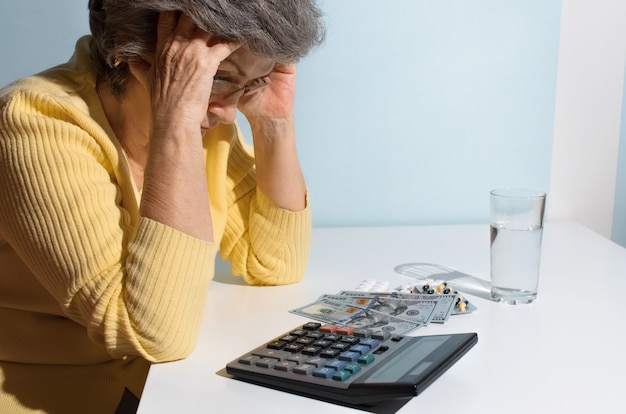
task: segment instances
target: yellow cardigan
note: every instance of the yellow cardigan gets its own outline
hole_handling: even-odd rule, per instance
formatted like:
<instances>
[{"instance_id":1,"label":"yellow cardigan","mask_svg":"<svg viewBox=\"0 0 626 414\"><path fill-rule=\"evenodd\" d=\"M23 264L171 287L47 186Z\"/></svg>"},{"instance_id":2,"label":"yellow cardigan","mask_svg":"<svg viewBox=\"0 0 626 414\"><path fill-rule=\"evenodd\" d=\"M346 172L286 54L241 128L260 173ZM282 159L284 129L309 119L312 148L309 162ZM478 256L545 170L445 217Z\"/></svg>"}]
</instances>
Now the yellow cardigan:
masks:
<instances>
[{"instance_id":1,"label":"yellow cardigan","mask_svg":"<svg viewBox=\"0 0 626 414\"><path fill-rule=\"evenodd\" d=\"M125 156L105 116L95 89L94 69L89 57L90 36L79 40L75 54L68 63L14 83L0 92L0 412L113 412L125 387L140 396L149 363L177 360L186 357L194 347L217 252L232 264L233 273L256 285L286 284L298 281L304 275L312 232L310 211L291 212L275 207L256 188L253 156L235 125L223 125L206 133L204 143L215 243L201 241L138 214L139 194L135 188Z\"/></svg>"}]
</instances>

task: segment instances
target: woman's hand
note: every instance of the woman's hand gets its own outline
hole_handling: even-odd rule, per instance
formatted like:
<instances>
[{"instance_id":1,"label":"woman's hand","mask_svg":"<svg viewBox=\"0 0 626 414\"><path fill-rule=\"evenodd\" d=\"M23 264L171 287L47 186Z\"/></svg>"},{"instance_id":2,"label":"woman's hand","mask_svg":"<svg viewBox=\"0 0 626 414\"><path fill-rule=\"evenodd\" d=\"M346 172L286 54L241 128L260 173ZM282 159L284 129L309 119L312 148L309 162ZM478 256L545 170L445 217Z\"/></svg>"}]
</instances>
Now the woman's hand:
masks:
<instances>
[{"instance_id":1,"label":"woman's hand","mask_svg":"<svg viewBox=\"0 0 626 414\"><path fill-rule=\"evenodd\" d=\"M150 68L146 71L145 86L149 91L151 113L149 129L148 158L145 171L141 208L141 215L177 229L199 239L213 241L213 231L204 153L202 145L202 126L206 119L213 79L221 62L240 46L217 40L207 33L197 28L190 18L182 14L169 12L160 14L157 30L157 48L152 62L147 62Z\"/></svg>"},{"instance_id":2,"label":"woman's hand","mask_svg":"<svg viewBox=\"0 0 626 414\"><path fill-rule=\"evenodd\" d=\"M214 39L210 34L196 27L192 20L185 15L172 12L165 12L160 15L157 31L157 44L155 58L149 73L152 102L152 110L153 126L157 131L163 128L167 130L173 125L177 128L200 135L201 125L206 116L213 78L221 62L238 49L239 45Z\"/></svg>"},{"instance_id":3,"label":"woman's hand","mask_svg":"<svg viewBox=\"0 0 626 414\"><path fill-rule=\"evenodd\" d=\"M293 211L300 211L306 207L306 186L298 160L295 140L294 105L296 78L296 64L284 65L277 64L269 76L269 81L267 86L240 99L238 108L246 117L250 125L253 136L255 156L257 169L257 184L261 191L277 206Z\"/></svg>"},{"instance_id":4,"label":"woman's hand","mask_svg":"<svg viewBox=\"0 0 626 414\"><path fill-rule=\"evenodd\" d=\"M256 119L290 119L293 115L296 81L296 65L292 64L288 65L276 64L269 76L269 81L267 86L247 96L243 96L239 101L238 108L246 117L251 123Z\"/></svg>"}]
</instances>

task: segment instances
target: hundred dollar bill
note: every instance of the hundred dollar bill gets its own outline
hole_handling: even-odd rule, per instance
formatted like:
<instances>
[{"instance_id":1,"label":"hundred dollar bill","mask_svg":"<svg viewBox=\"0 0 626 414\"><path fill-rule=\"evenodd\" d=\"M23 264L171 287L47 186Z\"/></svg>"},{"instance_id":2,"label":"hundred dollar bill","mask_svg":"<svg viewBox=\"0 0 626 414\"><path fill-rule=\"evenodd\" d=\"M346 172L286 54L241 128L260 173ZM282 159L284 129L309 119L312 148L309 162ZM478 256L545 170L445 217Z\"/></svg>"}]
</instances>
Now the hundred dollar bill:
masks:
<instances>
[{"instance_id":1,"label":"hundred dollar bill","mask_svg":"<svg viewBox=\"0 0 626 414\"><path fill-rule=\"evenodd\" d=\"M451 315L468 314L473 312L478 309L475 305L468 301L464 310L460 310L457 306L457 302L461 296L459 293L452 294L438 294L414 293L392 292L374 292L352 291L341 291L339 295L345 295L362 296L366 297L371 296L387 296L408 299L414 298L418 300L424 298L432 300L437 300L438 304L432 322L437 323L443 323L448 320ZM463 296L462 300L467 300Z\"/></svg>"},{"instance_id":2,"label":"hundred dollar bill","mask_svg":"<svg viewBox=\"0 0 626 414\"><path fill-rule=\"evenodd\" d=\"M315 302L289 312L312 319L327 323L336 324L354 327L360 330L368 330L369 334L386 333L398 335L402 335L425 325L424 324L387 314L368 307L374 304L375 298L368 298L364 301L358 301L359 306L353 306L346 296L338 301L331 300L335 295L324 295Z\"/></svg>"},{"instance_id":3,"label":"hundred dollar bill","mask_svg":"<svg viewBox=\"0 0 626 414\"><path fill-rule=\"evenodd\" d=\"M409 301L412 300L436 300L437 304L435 308L431 322L436 323L445 323L454 311L458 294L439 294L435 295L427 294L417 294L394 292L393 297Z\"/></svg>"},{"instance_id":4,"label":"hundred dollar bill","mask_svg":"<svg viewBox=\"0 0 626 414\"><path fill-rule=\"evenodd\" d=\"M351 320L345 323L346 326L350 326L362 331L364 330L369 331L370 335L374 335L381 334L386 336L389 335L403 335L425 325L387 314L372 309L368 309L362 314L353 316Z\"/></svg>"},{"instance_id":5,"label":"hundred dollar bill","mask_svg":"<svg viewBox=\"0 0 626 414\"><path fill-rule=\"evenodd\" d=\"M295 309L290 311L291 313L328 323L339 324L345 324L353 318L363 315L365 311L362 307L351 306L345 303L332 301L324 298L320 298L315 302Z\"/></svg>"},{"instance_id":6,"label":"hundred dollar bill","mask_svg":"<svg viewBox=\"0 0 626 414\"><path fill-rule=\"evenodd\" d=\"M409 300L394 297L393 295L386 296L380 295L359 295L341 294L339 295L323 295L322 298L337 302L342 301L348 305L352 306L361 307L365 306L369 309L413 322L421 325L425 325L431 322L438 303L435 297L431 296L427 298L417 298Z\"/></svg>"}]
</instances>

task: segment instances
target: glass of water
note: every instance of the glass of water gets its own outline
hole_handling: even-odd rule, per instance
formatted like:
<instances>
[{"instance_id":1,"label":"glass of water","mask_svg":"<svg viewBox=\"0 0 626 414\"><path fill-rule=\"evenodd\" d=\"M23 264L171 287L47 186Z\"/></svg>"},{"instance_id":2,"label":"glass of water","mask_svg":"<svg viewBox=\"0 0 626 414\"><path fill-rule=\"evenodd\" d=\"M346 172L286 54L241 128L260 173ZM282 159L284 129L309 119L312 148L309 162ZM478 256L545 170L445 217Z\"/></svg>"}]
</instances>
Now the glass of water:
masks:
<instances>
[{"instance_id":1,"label":"glass of water","mask_svg":"<svg viewBox=\"0 0 626 414\"><path fill-rule=\"evenodd\" d=\"M519 304L530 303L536 300L539 277L544 213L546 198L546 194L541 191L525 189L495 189L490 192L491 274L491 298L496 301L511 304Z\"/></svg>"}]
</instances>

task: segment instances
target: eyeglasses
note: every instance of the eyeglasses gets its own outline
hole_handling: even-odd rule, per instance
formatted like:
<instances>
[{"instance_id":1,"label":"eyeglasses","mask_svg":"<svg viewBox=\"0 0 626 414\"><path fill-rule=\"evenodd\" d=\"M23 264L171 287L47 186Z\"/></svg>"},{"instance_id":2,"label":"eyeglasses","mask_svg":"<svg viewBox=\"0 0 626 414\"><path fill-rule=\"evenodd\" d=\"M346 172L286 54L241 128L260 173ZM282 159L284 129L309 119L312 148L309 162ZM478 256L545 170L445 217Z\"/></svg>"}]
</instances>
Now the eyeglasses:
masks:
<instances>
[{"instance_id":1,"label":"eyeglasses","mask_svg":"<svg viewBox=\"0 0 626 414\"><path fill-rule=\"evenodd\" d=\"M220 98L230 98L234 100L235 96L238 100L241 96L247 95L260 89L268 85L269 76L264 76L264 77L256 79L243 86L234 83L223 79L217 78L214 79L212 85L211 95Z\"/></svg>"}]
</instances>

